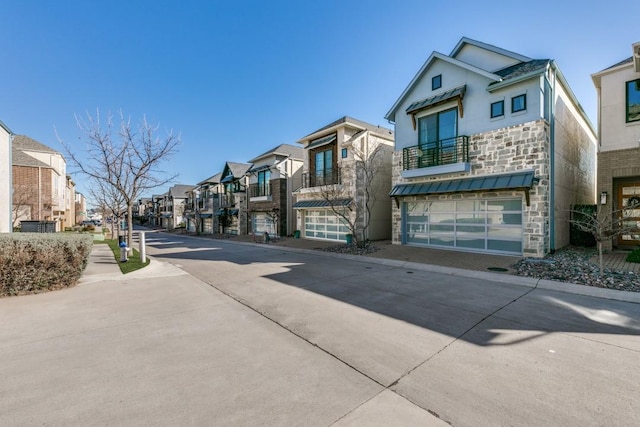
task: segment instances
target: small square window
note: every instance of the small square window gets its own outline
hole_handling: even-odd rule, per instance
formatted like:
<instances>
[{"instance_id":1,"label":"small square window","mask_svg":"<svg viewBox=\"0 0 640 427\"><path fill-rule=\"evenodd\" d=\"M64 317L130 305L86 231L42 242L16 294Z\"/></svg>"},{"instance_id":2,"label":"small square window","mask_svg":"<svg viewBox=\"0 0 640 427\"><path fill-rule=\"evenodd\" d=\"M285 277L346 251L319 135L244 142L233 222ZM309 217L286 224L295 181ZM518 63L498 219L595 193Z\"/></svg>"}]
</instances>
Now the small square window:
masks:
<instances>
[{"instance_id":1,"label":"small square window","mask_svg":"<svg viewBox=\"0 0 640 427\"><path fill-rule=\"evenodd\" d=\"M499 117L504 115L504 100L502 100L492 103L491 104L491 109L490 114L491 112L491 118Z\"/></svg>"},{"instance_id":2,"label":"small square window","mask_svg":"<svg viewBox=\"0 0 640 427\"><path fill-rule=\"evenodd\" d=\"M511 99L511 107L512 113L513 113L526 110L526 94L522 94Z\"/></svg>"},{"instance_id":3,"label":"small square window","mask_svg":"<svg viewBox=\"0 0 640 427\"><path fill-rule=\"evenodd\" d=\"M434 90L438 89L442 87L442 77L441 75L437 75L432 78L432 90Z\"/></svg>"},{"instance_id":4,"label":"small square window","mask_svg":"<svg viewBox=\"0 0 640 427\"><path fill-rule=\"evenodd\" d=\"M347 148L343 148L341 152L342 159L343 158L347 158Z\"/></svg>"}]
</instances>

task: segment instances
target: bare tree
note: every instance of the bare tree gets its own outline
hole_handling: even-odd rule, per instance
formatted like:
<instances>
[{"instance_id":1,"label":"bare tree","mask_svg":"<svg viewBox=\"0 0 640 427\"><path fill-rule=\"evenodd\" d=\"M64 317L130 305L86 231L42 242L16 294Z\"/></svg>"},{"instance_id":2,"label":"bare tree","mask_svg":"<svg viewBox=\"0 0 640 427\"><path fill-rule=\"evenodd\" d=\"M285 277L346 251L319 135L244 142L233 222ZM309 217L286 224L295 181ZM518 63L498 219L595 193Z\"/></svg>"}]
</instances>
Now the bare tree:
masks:
<instances>
[{"instance_id":1,"label":"bare tree","mask_svg":"<svg viewBox=\"0 0 640 427\"><path fill-rule=\"evenodd\" d=\"M640 200L635 200L629 204L630 205L617 210L611 211L602 208L603 205L597 205L597 207L595 215L578 210L572 209L570 222L578 229L587 233L593 236L597 244L599 260L599 272L601 276L603 272L603 243L615 237L633 232L638 233L638 228L635 224L629 224L629 219L636 216L632 211L636 209L640 209Z\"/></svg>"},{"instance_id":2,"label":"bare tree","mask_svg":"<svg viewBox=\"0 0 640 427\"><path fill-rule=\"evenodd\" d=\"M117 238L120 234L120 223L119 221L122 216L122 214L126 208L126 204L122 195L115 187L107 184L104 181L93 179L89 192L92 197L97 203L104 217L107 213L111 218L111 234L112 238Z\"/></svg>"},{"instance_id":3,"label":"bare tree","mask_svg":"<svg viewBox=\"0 0 640 427\"><path fill-rule=\"evenodd\" d=\"M132 219L133 205L143 192L166 184L176 178L177 174L164 176L158 167L176 152L181 139L170 131L164 138L156 137L158 126L149 124L144 116L136 128L131 125L131 120L120 113L120 123L115 135L112 117L109 113L105 124L101 124L99 110L94 117L87 113L86 118L76 117L77 125L82 135L81 139L85 144L84 157L58 137L66 152L67 156L80 172L93 179L103 182L105 186L110 186L122 196L127 212L127 238L130 243L132 239L133 225Z\"/></svg>"},{"instance_id":4,"label":"bare tree","mask_svg":"<svg viewBox=\"0 0 640 427\"><path fill-rule=\"evenodd\" d=\"M340 170L340 184L327 185L321 186L320 195L335 215L340 218L349 229L354 244L366 243L368 236L368 231L371 221L373 208L378 201L377 197L383 187L388 184L385 178L391 167L389 159L391 147L382 143L358 144L352 141L351 146L352 158L344 162Z\"/></svg>"},{"instance_id":5,"label":"bare tree","mask_svg":"<svg viewBox=\"0 0 640 427\"><path fill-rule=\"evenodd\" d=\"M12 228L16 228L20 220L25 220L39 219L40 215L36 208L38 198L38 194L34 187L29 185L13 185L12 208Z\"/></svg>"}]
</instances>

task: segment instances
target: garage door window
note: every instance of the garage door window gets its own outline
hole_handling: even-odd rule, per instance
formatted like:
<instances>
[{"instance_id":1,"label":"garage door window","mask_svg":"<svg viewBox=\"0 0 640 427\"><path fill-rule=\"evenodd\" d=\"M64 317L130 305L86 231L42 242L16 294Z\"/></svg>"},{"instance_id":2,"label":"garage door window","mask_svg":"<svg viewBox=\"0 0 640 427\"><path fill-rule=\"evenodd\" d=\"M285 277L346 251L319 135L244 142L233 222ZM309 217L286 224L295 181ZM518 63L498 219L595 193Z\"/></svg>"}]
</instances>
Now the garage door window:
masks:
<instances>
[{"instance_id":1,"label":"garage door window","mask_svg":"<svg viewBox=\"0 0 640 427\"><path fill-rule=\"evenodd\" d=\"M344 220L336 215L330 209L319 209L315 210L305 210L305 237L329 240L347 241L345 235L349 233L349 229Z\"/></svg>"},{"instance_id":2,"label":"garage door window","mask_svg":"<svg viewBox=\"0 0 640 427\"><path fill-rule=\"evenodd\" d=\"M403 219L404 231L404 243L410 244L471 250L517 254L522 254L522 199L504 199L499 200L438 201L430 202L410 202L404 203Z\"/></svg>"}]
</instances>

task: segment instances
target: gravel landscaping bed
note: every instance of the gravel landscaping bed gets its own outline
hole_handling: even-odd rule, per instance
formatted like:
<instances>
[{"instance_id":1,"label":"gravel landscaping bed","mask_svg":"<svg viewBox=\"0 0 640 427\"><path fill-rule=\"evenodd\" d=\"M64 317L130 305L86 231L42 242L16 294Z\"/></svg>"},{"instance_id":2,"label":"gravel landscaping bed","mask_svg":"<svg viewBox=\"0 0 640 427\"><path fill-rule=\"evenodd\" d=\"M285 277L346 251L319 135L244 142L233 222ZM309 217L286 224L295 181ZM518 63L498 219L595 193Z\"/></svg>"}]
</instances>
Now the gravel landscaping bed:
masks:
<instances>
[{"instance_id":1,"label":"gravel landscaping bed","mask_svg":"<svg viewBox=\"0 0 640 427\"><path fill-rule=\"evenodd\" d=\"M526 258L513 265L516 275L528 277L566 282L590 286L636 292L640 292L640 275L633 272L612 270L605 267L602 274L600 274L598 265L589 262L590 258L597 255L597 250L589 248L568 247L557 251L542 259Z\"/></svg>"}]
</instances>

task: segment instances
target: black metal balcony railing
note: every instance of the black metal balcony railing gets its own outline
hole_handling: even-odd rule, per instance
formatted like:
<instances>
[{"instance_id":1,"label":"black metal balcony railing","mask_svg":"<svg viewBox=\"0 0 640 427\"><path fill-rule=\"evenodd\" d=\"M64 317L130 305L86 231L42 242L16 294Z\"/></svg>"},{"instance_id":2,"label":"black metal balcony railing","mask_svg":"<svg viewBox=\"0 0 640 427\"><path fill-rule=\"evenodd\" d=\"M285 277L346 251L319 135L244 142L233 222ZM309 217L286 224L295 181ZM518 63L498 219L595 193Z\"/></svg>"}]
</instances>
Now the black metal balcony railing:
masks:
<instances>
[{"instance_id":1,"label":"black metal balcony railing","mask_svg":"<svg viewBox=\"0 0 640 427\"><path fill-rule=\"evenodd\" d=\"M435 142L403 148L403 170L417 169L454 163L465 162L469 161L469 136L459 136L454 138L446 139Z\"/></svg>"},{"instance_id":2,"label":"black metal balcony railing","mask_svg":"<svg viewBox=\"0 0 640 427\"><path fill-rule=\"evenodd\" d=\"M340 168L335 168L333 169L327 169L313 173L307 172L303 174L303 188L317 187L326 185L341 184L341 177Z\"/></svg>"},{"instance_id":3,"label":"black metal balcony railing","mask_svg":"<svg viewBox=\"0 0 640 427\"><path fill-rule=\"evenodd\" d=\"M222 207L229 207L233 206L236 202L236 197L235 193L230 193L226 194L223 194L219 195L219 205Z\"/></svg>"},{"instance_id":4,"label":"black metal balcony railing","mask_svg":"<svg viewBox=\"0 0 640 427\"><path fill-rule=\"evenodd\" d=\"M270 183L264 183L262 184L250 184L249 189L250 193L250 197L256 197L271 196L271 188Z\"/></svg>"}]
</instances>

